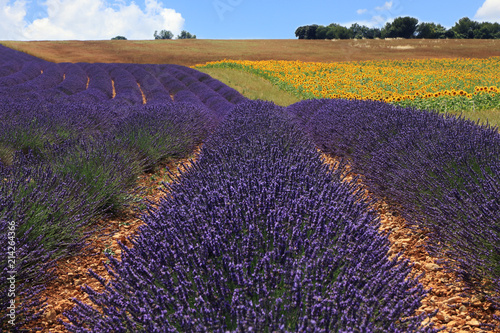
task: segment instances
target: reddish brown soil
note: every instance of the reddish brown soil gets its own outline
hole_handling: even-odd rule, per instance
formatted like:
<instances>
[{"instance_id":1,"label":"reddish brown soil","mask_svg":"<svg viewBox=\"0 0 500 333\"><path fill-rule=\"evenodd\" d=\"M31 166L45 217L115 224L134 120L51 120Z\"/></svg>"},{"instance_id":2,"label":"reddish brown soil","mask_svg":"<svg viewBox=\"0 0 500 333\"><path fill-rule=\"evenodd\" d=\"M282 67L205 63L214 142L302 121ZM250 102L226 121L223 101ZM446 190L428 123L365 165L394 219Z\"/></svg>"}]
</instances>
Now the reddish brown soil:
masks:
<instances>
[{"instance_id":1,"label":"reddish brown soil","mask_svg":"<svg viewBox=\"0 0 500 333\"><path fill-rule=\"evenodd\" d=\"M0 42L4 45L53 62L82 62L175 64L190 66L207 62L226 59L247 60L292 60L328 62L367 60L449 58L463 57L468 58L485 58L493 56L500 56L500 40L401 40L288 40L158 40L136 41L34 41L28 42L8 41Z\"/></svg>"},{"instance_id":2,"label":"reddish brown soil","mask_svg":"<svg viewBox=\"0 0 500 333\"><path fill-rule=\"evenodd\" d=\"M137 84L142 96L142 103L145 104L147 103L147 99L142 89L140 84L137 81Z\"/></svg>"}]
</instances>

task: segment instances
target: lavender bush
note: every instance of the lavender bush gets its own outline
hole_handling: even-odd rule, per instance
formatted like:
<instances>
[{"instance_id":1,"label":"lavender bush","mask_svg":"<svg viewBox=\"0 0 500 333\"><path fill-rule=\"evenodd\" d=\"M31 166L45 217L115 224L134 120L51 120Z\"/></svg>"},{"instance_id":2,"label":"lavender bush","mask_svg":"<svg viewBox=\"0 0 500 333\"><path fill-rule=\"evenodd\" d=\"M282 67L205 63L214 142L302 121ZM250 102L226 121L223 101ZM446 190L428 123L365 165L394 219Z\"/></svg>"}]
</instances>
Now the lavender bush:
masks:
<instances>
[{"instance_id":1,"label":"lavender bush","mask_svg":"<svg viewBox=\"0 0 500 333\"><path fill-rule=\"evenodd\" d=\"M45 117L38 115L32 111L36 110L40 102L29 102L17 103L6 101L0 104L0 162L9 165L13 163L13 156L16 151L22 151L26 153L31 150L39 156L48 142L47 133L50 129L50 125Z\"/></svg>"},{"instance_id":2,"label":"lavender bush","mask_svg":"<svg viewBox=\"0 0 500 333\"><path fill-rule=\"evenodd\" d=\"M1 64L0 65L0 77L4 77L12 74L18 71L22 68L22 62L18 61L10 60L2 60Z\"/></svg>"},{"instance_id":3,"label":"lavender bush","mask_svg":"<svg viewBox=\"0 0 500 333\"><path fill-rule=\"evenodd\" d=\"M330 154L349 156L356 171L366 176L366 182L372 190L380 196L388 198L402 207L401 212L409 222L426 230L430 238L429 251L445 261L449 270L455 271L470 286L488 294L500 292L500 138L497 127L480 126L469 120L418 110L396 107L378 102L334 100L300 102L288 108L319 148Z\"/></svg>"},{"instance_id":4,"label":"lavender bush","mask_svg":"<svg viewBox=\"0 0 500 333\"><path fill-rule=\"evenodd\" d=\"M29 241L43 245L46 252L58 257L77 253L80 248L79 243L84 235L79 231L83 226L90 225L103 212L98 208L104 204L95 196L84 195L89 190L73 178L56 172L49 166L40 162L37 158L30 154L17 153L12 166L8 167L0 165L2 180L0 187L0 194L4 197L9 199L11 203L9 214L10 220L18 222L16 229L17 235L25 235Z\"/></svg>"},{"instance_id":5,"label":"lavender bush","mask_svg":"<svg viewBox=\"0 0 500 333\"><path fill-rule=\"evenodd\" d=\"M165 88L160 81L146 70L143 66L139 65L130 65L127 69L133 74L137 81L140 85L142 90L145 95L148 104L160 104L168 102L172 100L169 94Z\"/></svg>"},{"instance_id":6,"label":"lavender bush","mask_svg":"<svg viewBox=\"0 0 500 333\"><path fill-rule=\"evenodd\" d=\"M85 94L89 93L95 96L101 96L101 100L107 100L112 98L113 91L111 79L108 72L104 69L102 64L80 64L81 67L84 68L89 78L89 84L85 92Z\"/></svg>"},{"instance_id":7,"label":"lavender bush","mask_svg":"<svg viewBox=\"0 0 500 333\"><path fill-rule=\"evenodd\" d=\"M15 222L16 262L16 318L14 327L9 324L10 281L9 276L8 247L1 247L0 270L3 276L0 282L0 330L18 331L26 324L40 316L43 306L38 294L53 277L52 271L55 261L78 252L91 234L84 231L99 217L113 209L119 209L134 186L137 176L147 168L167 159L186 156L212 131L217 122L234 106L223 98L224 109L208 108L183 84L168 73L168 67L156 65L96 64L53 64L0 46L0 244L9 243L11 223ZM186 92L191 103L173 102L165 85L170 77L177 92ZM138 83L151 104L144 106ZM113 99L113 87L111 79L115 81L116 97Z\"/></svg>"},{"instance_id":8,"label":"lavender bush","mask_svg":"<svg viewBox=\"0 0 500 333\"><path fill-rule=\"evenodd\" d=\"M75 254L85 245L85 241L90 234L82 232L83 227L90 225L101 212L98 210L99 202L90 197L82 195L85 189L73 179L56 174L48 167L40 163L31 155L16 154L13 166L6 167L0 163L0 245L0 270L1 274L0 285L0 331L17 332L24 325L38 318L45 307L38 296L45 284L54 278L52 269L56 260ZM15 300L15 309L11 310L11 300Z\"/></svg>"},{"instance_id":9,"label":"lavender bush","mask_svg":"<svg viewBox=\"0 0 500 333\"><path fill-rule=\"evenodd\" d=\"M134 105L143 103L142 96L136 80L133 75L129 72L122 66L114 65L110 72L111 79L114 80L115 84L116 95L114 99L118 102L122 102L128 104Z\"/></svg>"},{"instance_id":10,"label":"lavender bush","mask_svg":"<svg viewBox=\"0 0 500 333\"><path fill-rule=\"evenodd\" d=\"M163 85L170 95L176 95L178 92L185 91L187 88L184 84L173 76L169 74L162 72L158 77L158 79Z\"/></svg>"},{"instance_id":11,"label":"lavender bush","mask_svg":"<svg viewBox=\"0 0 500 333\"><path fill-rule=\"evenodd\" d=\"M56 98L66 97L67 95L71 95L76 94L82 91L86 90L87 82L88 77L86 72L77 64L72 64L64 63L59 65L63 70L65 77L63 82L62 82L54 88L59 94Z\"/></svg>"},{"instance_id":12,"label":"lavender bush","mask_svg":"<svg viewBox=\"0 0 500 333\"><path fill-rule=\"evenodd\" d=\"M72 177L82 184L88 189L82 195L98 198L98 201L103 203L101 209L117 212L125 202L127 195L134 186L138 176L143 170L145 162L136 152L127 150L126 144L110 135L104 135L94 140L83 139L76 142L68 142L48 152L48 160L58 174Z\"/></svg>"},{"instance_id":13,"label":"lavender bush","mask_svg":"<svg viewBox=\"0 0 500 333\"><path fill-rule=\"evenodd\" d=\"M292 332L358 331L363 332L433 332L432 327L420 325L425 315L413 316L425 293L421 285L409 275L411 269L407 261L388 260L389 242L377 230L378 222L361 197L354 182L344 183L345 169L330 170L323 162L314 147L290 122L282 108L263 102L248 102L235 107L232 113L203 146L200 159L173 184L157 210L150 210L131 249L122 246L121 262L110 256L109 272L115 278L102 294L85 287L97 308L80 303L66 315L72 321L65 326L72 332L223 332L231 331ZM104 280L91 272L104 285Z\"/></svg>"},{"instance_id":14,"label":"lavender bush","mask_svg":"<svg viewBox=\"0 0 500 333\"><path fill-rule=\"evenodd\" d=\"M138 108L122 121L115 130L117 138L125 143L127 150L134 151L146 161L144 169L148 171L154 170L161 162L165 163L168 159L183 158L189 155L206 137L213 128L214 122L212 115L207 109L188 103L165 103Z\"/></svg>"}]
</instances>

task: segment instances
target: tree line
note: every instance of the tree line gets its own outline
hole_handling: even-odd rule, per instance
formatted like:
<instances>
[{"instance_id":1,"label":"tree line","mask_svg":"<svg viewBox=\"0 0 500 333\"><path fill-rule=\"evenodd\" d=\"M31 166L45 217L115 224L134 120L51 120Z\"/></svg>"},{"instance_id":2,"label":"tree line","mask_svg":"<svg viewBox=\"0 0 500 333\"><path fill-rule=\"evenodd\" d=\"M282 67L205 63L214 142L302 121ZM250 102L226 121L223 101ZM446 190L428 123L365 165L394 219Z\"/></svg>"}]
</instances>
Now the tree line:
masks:
<instances>
[{"instance_id":1,"label":"tree line","mask_svg":"<svg viewBox=\"0 0 500 333\"><path fill-rule=\"evenodd\" d=\"M156 30L154 33L154 38L157 39L173 39L174 35L171 31L167 30L161 30L159 34ZM192 35L192 34L184 30L177 36L177 39L196 39L196 35Z\"/></svg>"},{"instance_id":2,"label":"tree line","mask_svg":"<svg viewBox=\"0 0 500 333\"><path fill-rule=\"evenodd\" d=\"M355 23L348 28L339 24L333 23L327 26L319 25L315 24L298 27L295 32L295 36L299 39L352 39L397 38L401 38L452 39L500 39L500 23L480 22L474 21L466 17L462 18L451 28L447 29L440 24L424 22L419 23L419 19L408 17L397 17L392 23L387 22L383 28L370 28L366 26Z\"/></svg>"},{"instance_id":3,"label":"tree line","mask_svg":"<svg viewBox=\"0 0 500 333\"><path fill-rule=\"evenodd\" d=\"M171 31L167 30L162 30L160 31L161 32L155 31L153 35L155 40L162 39L173 39L174 35ZM177 39L196 39L196 35L192 35L192 34L184 30L177 36ZM111 38L111 40L127 40L127 38L123 36L118 36Z\"/></svg>"}]
</instances>

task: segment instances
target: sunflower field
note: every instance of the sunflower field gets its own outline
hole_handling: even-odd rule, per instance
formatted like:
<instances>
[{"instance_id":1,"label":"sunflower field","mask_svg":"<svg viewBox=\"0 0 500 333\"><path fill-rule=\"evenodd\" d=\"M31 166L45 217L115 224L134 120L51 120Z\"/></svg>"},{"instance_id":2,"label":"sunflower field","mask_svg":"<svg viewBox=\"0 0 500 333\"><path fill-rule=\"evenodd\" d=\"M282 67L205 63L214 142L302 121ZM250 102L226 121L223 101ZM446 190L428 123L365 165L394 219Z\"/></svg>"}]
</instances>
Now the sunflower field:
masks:
<instances>
[{"instance_id":1,"label":"sunflower field","mask_svg":"<svg viewBox=\"0 0 500 333\"><path fill-rule=\"evenodd\" d=\"M268 79L281 88L291 92L303 99L326 98L338 98L352 100L375 100L402 106L436 110L441 112L487 110L500 108L500 56L484 59L468 59L464 58L448 59L398 60L324 63L314 62L288 61L271 60L267 61L250 61L226 60L195 66L199 67L232 68L250 72Z\"/></svg>"}]
</instances>

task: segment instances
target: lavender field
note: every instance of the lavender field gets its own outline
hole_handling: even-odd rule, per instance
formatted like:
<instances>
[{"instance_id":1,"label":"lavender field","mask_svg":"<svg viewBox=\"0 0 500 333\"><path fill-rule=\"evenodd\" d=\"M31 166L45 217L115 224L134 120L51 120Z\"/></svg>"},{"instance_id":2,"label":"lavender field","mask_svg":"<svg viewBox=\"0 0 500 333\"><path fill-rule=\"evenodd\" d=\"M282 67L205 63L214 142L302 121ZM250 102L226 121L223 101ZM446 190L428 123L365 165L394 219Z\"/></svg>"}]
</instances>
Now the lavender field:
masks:
<instances>
[{"instance_id":1,"label":"lavender field","mask_svg":"<svg viewBox=\"0 0 500 333\"><path fill-rule=\"evenodd\" d=\"M75 301L73 310L65 312L65 330L72 332L437 332L430 320L436 313L416 313L428 292L412 272L412 263L398 255L390 257L388 235L379 231L380 221L357 181L346 177L352 169L377 197L391 202L414 228L424 231L429 238L426 248L442 261L442 266L495 305L500 289L500 136L497 129L434 113L389 105L381 102L336 100L306 100L284 108L265 101L250 101L230 87L194 69L176 65L89 63L52 63L0 46L0 245L0 272L0 332L18 332L41 317L47 308L40 296L46 285L58 277L53 273L58 261L78 254L99 230L94 227L99 219L115 214L126 206L141 174L162 169L167 161L187 157L202 144L199 158L165 187L160 204L150 206L131 248L122 246L121 258L108 255L107 271L115 278L109 284L93 270L89 274L104 285L104 293L83 286L93 305ZM320 152L343 159L332 169L322 160Z\"/></svg>"}]
</instances>

